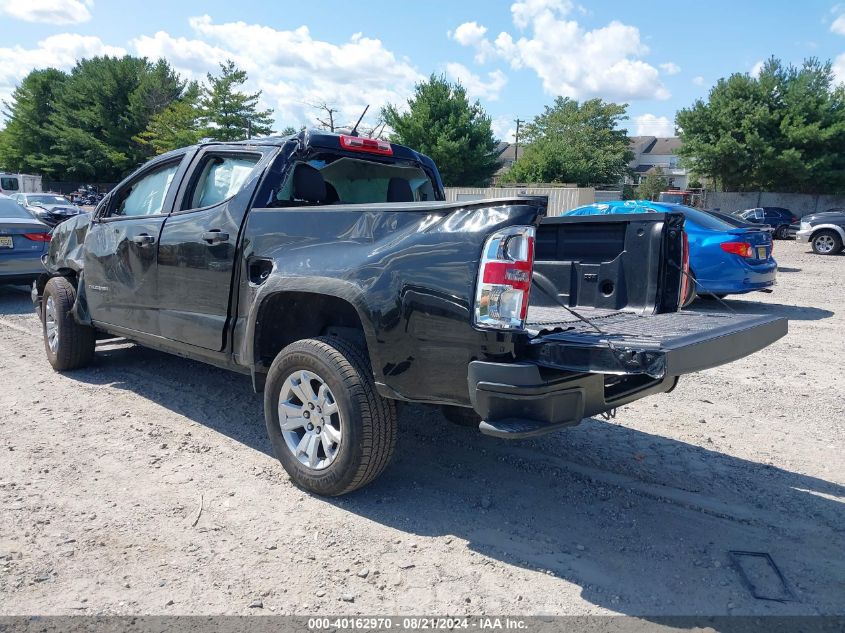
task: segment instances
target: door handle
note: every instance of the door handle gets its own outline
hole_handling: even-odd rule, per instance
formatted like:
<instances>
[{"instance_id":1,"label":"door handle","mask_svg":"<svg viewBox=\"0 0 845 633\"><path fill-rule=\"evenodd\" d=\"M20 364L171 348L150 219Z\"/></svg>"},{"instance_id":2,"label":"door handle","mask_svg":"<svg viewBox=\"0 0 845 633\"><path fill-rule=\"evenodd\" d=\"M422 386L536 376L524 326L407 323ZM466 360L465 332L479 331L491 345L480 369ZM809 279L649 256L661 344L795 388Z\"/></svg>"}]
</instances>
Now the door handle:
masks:
<instances>
[{"instance_id":1,"label":"door handle","mask_svg":"<svg viewBox=\"0 0 845 633\"><path fill-rule=\"evenodd\" d=\"M229 234L221 231L220 229L213 229L202 234L202 239L210 244L225 242L229 241Z\"/></svg>"},{"instance_id":2,"label":"door handle","mask_svg":"<svg viewBox=\"0 0 845 633\"><path fill-rule=\"evenodd\" d=\"M142 247L155 243L155 237L145 233L137 235L131 238L132 242Z\"/></svg>"}]
</instances>

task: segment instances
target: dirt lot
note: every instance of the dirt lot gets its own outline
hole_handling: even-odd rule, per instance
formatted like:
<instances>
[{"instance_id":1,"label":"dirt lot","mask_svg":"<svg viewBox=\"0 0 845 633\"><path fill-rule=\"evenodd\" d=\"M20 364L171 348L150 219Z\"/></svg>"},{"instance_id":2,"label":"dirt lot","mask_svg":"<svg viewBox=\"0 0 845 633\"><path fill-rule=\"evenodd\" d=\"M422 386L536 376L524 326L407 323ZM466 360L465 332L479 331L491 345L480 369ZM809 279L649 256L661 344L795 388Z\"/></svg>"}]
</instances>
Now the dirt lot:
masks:
<instances>
[{"instance_id":1,"label":"dirt lot","mask_svg":"<svg viewBox=\"0 0 845 633\"><path fill-rule=\"evenodd\" d=\"M371 487L334 502L310 496L292 486L270 452L264 429L261 400L252 393L248 378L127 344L103 346L92 368L66 375L53 374L44 357L39 327L24 289L0 288L0 614L446 613L575 614L845 614L845 355L845 256L820 258L796 243L777 242L776 254L782 266L776 292L728 302L736 311L778 314L790 318L790 335L764 351L734 364L683 379L675 392L645 399L620 410L615 421L589 419L575 429L531 441L503 442L446 423L435 410L408 406L401 416L400 448L388 472ZM770 553L795 596L785 603L753 599L730 560L730 549ZM751 561L747 571L763 591L781 592L768 569Z\"/></svg>"}]
</instances>

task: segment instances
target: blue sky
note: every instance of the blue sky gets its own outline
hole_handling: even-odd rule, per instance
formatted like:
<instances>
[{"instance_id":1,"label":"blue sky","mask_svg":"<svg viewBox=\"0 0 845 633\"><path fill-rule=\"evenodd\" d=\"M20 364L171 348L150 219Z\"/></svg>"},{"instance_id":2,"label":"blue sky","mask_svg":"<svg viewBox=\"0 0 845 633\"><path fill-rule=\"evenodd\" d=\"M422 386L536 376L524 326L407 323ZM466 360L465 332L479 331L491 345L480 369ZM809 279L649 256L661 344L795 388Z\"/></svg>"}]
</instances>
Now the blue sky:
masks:
<instances>
[{"instance_id":1,"label":"blue sky","mask_svg":"<svg viewBox=\"0 0 845 633\"><path fill-rule=\"evenodd\" d=\"M462 81L493 117L495 130L502 138L512 134L514 118L530 119L559 94L580 99L596 96L629 103L629 133L670 134L675 111L706 95L714 81L733 72L749 72L771 54L795 64L810 56L834 60L839 78L845 81L845 5L815 0L676 2L645 0L639 2L554 0L368 1L313 0L293 2L149 0L132 4L110 0L0 0L0 98L7 98L18 81L32 68L50 65L69 69L80 56L127 53L166 57L184 76L199 78L229 56L250 73L250 89L263 89L265 105L276 110L278 127L314 123L315 103L327 102L341 109L340 121L352 120L367 102L373 112L385 102L404 102L418 79L434 71Z\"/></svg>"}]
</instances>

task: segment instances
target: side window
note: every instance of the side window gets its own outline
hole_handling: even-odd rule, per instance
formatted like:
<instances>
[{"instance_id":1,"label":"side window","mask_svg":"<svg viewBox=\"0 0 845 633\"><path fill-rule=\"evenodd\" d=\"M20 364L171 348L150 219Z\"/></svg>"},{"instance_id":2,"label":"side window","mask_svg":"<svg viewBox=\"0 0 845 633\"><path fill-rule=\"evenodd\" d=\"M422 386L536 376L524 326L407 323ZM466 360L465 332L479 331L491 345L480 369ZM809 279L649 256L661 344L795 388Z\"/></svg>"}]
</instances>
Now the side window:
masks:
<instances>
[{"instance_id":1,"label":"side window","mask_svg":"<svg viewBox=\"0 0 845 633\"><path fill-rule=\"evenodd\" d=\"M235 195L243 186L256 164L260 161L260 156L237 156L213 155L205 159L187 203L183 205L183 209L196 209L216 205Z\"/></svg>"},{"instance_id":2,"label":"side window","mask_svg":"<svg viewBox=\"0 0 845 633\"><path fill-rule=\"evenodd\" d=\"M166 196L179 166L179 162L174 162L163 166L137 180L127 188L117 192L115 205L111 213L111 217L134 217L156 215L161 214Z\"/></svg>"},{"instance_id":3,"label":"side window","mask_svg":"<svg viewBox=\"0 0 845 633\"><path fill-rule=\"evenodd\" d=\"M19 183L17 178L13 177L2 177L0 180L0 189L8 191L19 191Z\"/></svg>"}]
</instances>

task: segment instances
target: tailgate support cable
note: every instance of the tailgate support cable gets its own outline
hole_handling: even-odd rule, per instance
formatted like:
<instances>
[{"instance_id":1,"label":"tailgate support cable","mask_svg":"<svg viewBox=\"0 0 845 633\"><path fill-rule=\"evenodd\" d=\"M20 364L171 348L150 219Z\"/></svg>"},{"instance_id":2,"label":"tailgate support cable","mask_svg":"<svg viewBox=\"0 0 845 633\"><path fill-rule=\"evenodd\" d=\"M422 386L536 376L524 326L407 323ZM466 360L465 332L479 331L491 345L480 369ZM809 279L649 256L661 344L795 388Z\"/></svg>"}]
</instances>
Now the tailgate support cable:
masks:
<instances>
[{"instance_id":1,"label":"tailgate support cable","mask_svg":"<svg viewBox=\"0 0 845 633\"><path fill-rule=\"evenodd\" d=\"M704 294L707 294L715 299L724 307L732 313L737 315L737 313L731 306L726 303L719 297L705 288L698 280L681 266L673 260L669 260L669 263L676 268L692 282L695 286L700 287Z\"/></svg>"},{"instance_id":2,"label":"tailgate support cable","mask_svg":"<svg viewBox=\"0 0 845 633\"><path fill-rule=\"evenodd\" d=\"M540 289L560 306L581 321L593 329L604 338L606 345L610 351L611 355L624 373L629 373L630 369L626 367L623 360L624 356L624 352L620 351L612 342L609 334L605 332L589 319L580 314L560 301L556 290L540 275L534 275L532 280Z\"/></svg>"}]
</instances>

